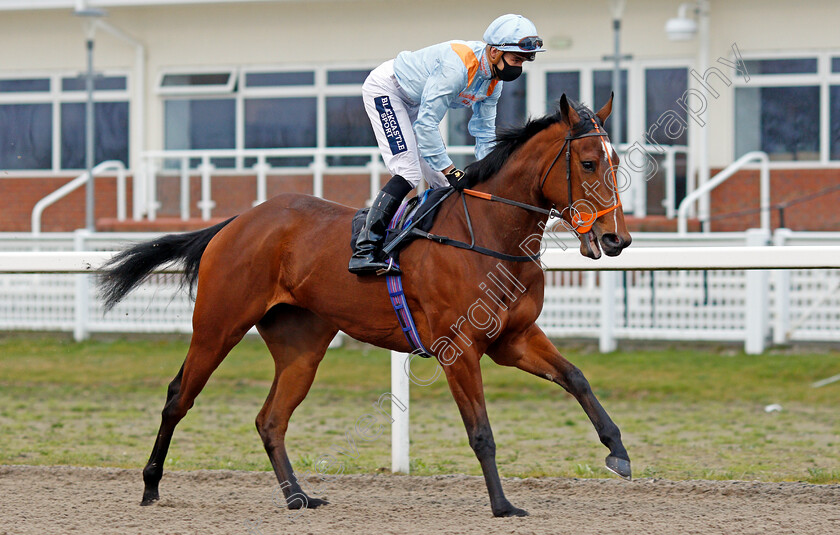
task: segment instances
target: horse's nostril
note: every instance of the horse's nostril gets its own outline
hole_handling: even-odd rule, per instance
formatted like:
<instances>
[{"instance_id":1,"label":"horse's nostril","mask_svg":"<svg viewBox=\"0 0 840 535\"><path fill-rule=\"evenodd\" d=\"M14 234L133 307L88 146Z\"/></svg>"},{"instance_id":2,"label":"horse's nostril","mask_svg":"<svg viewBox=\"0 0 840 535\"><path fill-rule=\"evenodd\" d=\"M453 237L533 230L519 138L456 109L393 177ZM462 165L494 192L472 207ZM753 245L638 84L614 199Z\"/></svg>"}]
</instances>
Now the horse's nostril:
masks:
<instances>
[{"instance_id":1,"label":"horse's nostril","mask_svg":"<svg viewBox=\"0 0 840 535\"><path fill-rule=\"evenodd\" d=\"M621 247L622 243L621 239L618 235L614 234L604 234L601 239L603 243L607 246L612 248L616 248Z\"/></svg>"}]
</instances>

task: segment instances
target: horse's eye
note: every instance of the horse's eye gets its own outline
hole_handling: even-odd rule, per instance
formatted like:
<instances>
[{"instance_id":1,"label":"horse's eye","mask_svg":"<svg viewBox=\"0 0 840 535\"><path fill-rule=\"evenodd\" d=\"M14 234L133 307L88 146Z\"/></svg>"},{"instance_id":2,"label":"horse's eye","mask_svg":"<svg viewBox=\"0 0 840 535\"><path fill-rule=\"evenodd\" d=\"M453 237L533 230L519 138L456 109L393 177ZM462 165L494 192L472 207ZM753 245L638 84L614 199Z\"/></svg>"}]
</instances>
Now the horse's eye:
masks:
<instances>
[{"instance_id":1,"label":"horse's eye","mask_svg":"<svg viewBox=\"0 0 840 535\"><path fill-rule=\"evenodd\" d=\"M595 170L595 162L591 161L584 161L583 160L582 165L584 169L585 170L590 172Z\"/></svg>"}]
</instances>

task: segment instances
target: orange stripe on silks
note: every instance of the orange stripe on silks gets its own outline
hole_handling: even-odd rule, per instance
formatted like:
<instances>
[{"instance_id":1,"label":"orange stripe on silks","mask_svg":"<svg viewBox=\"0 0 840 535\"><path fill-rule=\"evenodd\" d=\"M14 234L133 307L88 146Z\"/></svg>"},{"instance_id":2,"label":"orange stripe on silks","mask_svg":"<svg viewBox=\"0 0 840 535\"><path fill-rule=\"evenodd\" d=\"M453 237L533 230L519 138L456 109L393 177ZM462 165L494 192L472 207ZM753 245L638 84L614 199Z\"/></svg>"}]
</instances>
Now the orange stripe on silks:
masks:
<instances>
[{"instance_id":1,"label":"orange stripe on silks","mask_svg":"<svg viewBox=\"0 0 840 535\"><path fill-rule=\"evenodd\" d=\"M479 67L479 62L473 50L469 46L458 43L451 43L451 47L461 59L467 69L468 75L468 86L471 85Z\"/></svg>"},{"instance_id":2,"label":"orange stripe on silks","mask_svg":"<svg viewBox=\"0 0 840 535\"><path fill-rule=\"evenodd\" d=\"M463 192L468 195L488 200L492 200L492 195L488 193L478 191L469 189L464 189Z\"/></svg>"},{"instance_id":3,"label":"orange stripe on silks","mask_svg":"<svg viewBox=\"0 0 840 535\"><path fill-rule=\"evenodd\" d=\"M487 93L488 98L493 92L495 87L499 80L493 79L490 84Z\"/></svg>"}]
</instances>

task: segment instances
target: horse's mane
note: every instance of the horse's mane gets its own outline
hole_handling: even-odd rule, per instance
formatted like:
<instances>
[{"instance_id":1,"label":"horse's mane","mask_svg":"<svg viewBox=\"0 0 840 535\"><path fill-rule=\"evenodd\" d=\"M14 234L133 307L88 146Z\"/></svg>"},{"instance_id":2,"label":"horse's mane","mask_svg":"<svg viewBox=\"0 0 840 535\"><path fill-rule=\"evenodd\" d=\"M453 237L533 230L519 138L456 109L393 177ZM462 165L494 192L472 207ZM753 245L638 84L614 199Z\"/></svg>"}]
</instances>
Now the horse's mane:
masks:
<instances>
[{"instance_id":1,"label":"horse's mane","mask_svg":"<svg viewBox=\"0 0 840 535\"><path fill-rule=\"evenodd\" d=\"M558 106L555 113L540 118L530 119L522 126L503 129L497 133L495 146L486 157L469 165L465 170L469 183L473 185L487 180L498 172L515 150L522 146L531 138L543 130L562 120L560 110ZM599 118L585 105L569 99L569 105L579 114L580 120L571 129L572 136L578 136L594 129L593 118L600 127L604 127Z\"/></svg>"}]
</instances>

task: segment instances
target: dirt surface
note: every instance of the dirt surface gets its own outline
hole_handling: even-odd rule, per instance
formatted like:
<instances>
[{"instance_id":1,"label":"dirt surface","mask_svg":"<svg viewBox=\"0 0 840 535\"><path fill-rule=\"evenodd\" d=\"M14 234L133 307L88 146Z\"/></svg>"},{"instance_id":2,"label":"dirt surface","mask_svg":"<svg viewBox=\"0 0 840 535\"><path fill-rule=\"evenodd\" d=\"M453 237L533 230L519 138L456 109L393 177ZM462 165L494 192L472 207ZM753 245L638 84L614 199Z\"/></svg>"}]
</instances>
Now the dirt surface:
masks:
<instances>
[{"instance_id":1,"label":"dirt surface","mask_svg":"<svg viewBox=\"0 0 840 535\"><path fill-rule=\"evenodd\" d=\"M321 534L366 533L386 534L419 533L453 534L470 533L555 534L610 533L681 534L840 534L840 485L814 485L799 483L640 480L508 479L503 481L508 499L531 512L527 518L492 518L482 478L462 475L423 477L380 475L337 476L319 484L320 495L332 502L323 508L296 513L276 508L272 497L276 484L271 473L222 471L166 472L161 484L161 501L149 507L138 506L142 491L141 471L107 468L0 466L0 534L126 533L131 534L247 534L266 535L292 533Z\"/></svg>"}]
</instances>

